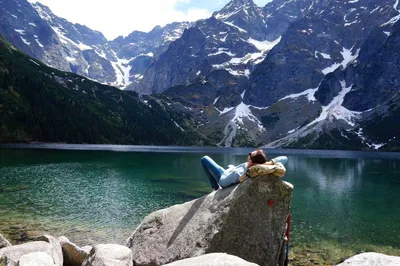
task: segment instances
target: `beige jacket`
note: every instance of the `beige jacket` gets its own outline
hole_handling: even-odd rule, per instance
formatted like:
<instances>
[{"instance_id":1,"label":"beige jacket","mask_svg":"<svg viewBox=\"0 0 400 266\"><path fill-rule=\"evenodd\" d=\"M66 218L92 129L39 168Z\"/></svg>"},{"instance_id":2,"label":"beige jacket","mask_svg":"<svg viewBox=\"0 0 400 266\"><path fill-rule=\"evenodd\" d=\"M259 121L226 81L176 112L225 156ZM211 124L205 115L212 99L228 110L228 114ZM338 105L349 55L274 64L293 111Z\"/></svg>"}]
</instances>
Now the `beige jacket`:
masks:
<instances>
[{"instance_id":1,"label":"beige jacket","mask_svg":"<svg viewBox=\"0 0 400 266\"><path fill-rule=\"evenodd\" d=\"M273 160L274 164L272 165L265 165L261 164L259 165L255 165L247 169L247 170L243 175L239 177L239 181L242 183L243 182L250 177L269 176L277 177L279 178L285 175L286 171L286 170L283 164L279 162L274 162Z\"/></svg>"}]
</instances>

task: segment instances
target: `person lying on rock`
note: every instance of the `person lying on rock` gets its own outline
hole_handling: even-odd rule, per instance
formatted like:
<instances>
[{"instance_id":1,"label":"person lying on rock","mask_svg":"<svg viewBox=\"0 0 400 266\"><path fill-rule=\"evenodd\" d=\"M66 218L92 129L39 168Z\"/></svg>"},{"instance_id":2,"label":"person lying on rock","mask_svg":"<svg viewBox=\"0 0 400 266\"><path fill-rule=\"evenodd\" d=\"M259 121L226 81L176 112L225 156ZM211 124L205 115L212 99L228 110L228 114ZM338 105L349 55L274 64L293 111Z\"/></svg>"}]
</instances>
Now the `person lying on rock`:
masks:
<instances>
[{"instance_id":1,"label":"person lying on rock","mask_svg":"<svg viewBox=\"0 0 400 266\"><path fill-rule=\"evenodd\" d=\"M218 190L219 188L223 188L242 182L248 178L248 174L246 174L247 169L253 166L258 165L274 165L279 162L282 163L287 163L287 157L283 156L278 157L268 161L265 152L261 149L257 149L248 154L248 161L237 166L229 165L227 170L219 165L212 159L208 156L201 157L201 162L204 170L209 180L211 186L214 190Z\"/></svg>"}]
</instances>

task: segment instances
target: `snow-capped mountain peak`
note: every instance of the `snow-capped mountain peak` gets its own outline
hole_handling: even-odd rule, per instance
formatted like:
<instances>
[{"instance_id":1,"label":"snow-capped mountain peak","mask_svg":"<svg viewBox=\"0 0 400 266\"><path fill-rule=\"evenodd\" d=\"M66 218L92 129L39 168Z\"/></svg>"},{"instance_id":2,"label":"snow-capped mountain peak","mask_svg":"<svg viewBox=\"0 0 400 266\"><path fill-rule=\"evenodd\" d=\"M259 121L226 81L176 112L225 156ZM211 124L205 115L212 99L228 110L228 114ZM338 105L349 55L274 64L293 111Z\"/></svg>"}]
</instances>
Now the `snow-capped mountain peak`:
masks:
<instances>
[{"instance_id":1,"label":"snow-capped mountain peak","mask_svg":"<svg viewBox=\"0 0 400 266\"><path fill-rule=\"evenodd\" d=\"M232 0L223 8L218 12L215 13L217 13L222 12L220 13L227 12L231 12L236 11L242 9L247 9L250 7L257 6L254 2L253 0Z\"/></svg>"},{"instance_id":2,"label":"snow-capped mountain peak","mask_svg":"<svg viewBox=\"0 0 400 266\"><path fill-rule=\"evenodd\" d=\"M264 15L262 9L255 4L252 0L233 0L227 4L224 8L219 11L213 13L213 17L223 22L227 23L239 20L243 20L245 21L257 19L256 20L261 19L265 24Z\"/></svg>"}]
</instances>

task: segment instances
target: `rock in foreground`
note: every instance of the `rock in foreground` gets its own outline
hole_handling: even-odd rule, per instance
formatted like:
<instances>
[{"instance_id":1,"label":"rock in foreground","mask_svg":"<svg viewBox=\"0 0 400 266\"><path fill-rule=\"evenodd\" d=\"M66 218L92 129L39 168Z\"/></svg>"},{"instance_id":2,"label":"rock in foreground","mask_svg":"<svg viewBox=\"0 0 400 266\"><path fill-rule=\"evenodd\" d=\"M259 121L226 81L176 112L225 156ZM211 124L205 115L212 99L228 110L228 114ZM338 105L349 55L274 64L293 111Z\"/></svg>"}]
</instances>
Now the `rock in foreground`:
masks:
<instances>
[{"instance_id":1,"label":"rock in foreground","mask_svg":"<svg viewBox=\"0 0 400 266\"><path fill-rule=\"evenodd\" d=\"M346 260L342 263L337 266L399 266L400 264L400 257L394 256L390 256L378 253L370 252L366 253L359 254L350 258Z\"/></svg>"},{"instance_id":2,"label":"rock in foreground","mask_svg":"<svg viewBox=\"0 0 400 266\"><path fill-rule=\"evenodd\" d=\"M10 242L6 239L4 238L2 234L0 234L0 249L2 248L11 246Z\"/></svg>"},{"instance_id":3,"label":"rock in foreground","mask_svg":"<svg viewBox=\"0 0 400 266\"><path fill-rule=\"evenodd\" d=\"M284 233L292 195L293 186L272 175L268 175L247 180L242 184L213 192L201 198L180 205L176 205L169 208L157 211L147 216L128 240L128 247L132 249L135 265L161 265L179 260L198 256L208 253L226 253L237 256L247 261L256 263L260 265L281 265L284 254Z\"/></svg>"},{"instance_id":4,"label":"rock in foreground","mask_svg":"<svg viewBox=\"0 0 400 266\"><path fill-rule=\"evenodd\" d=\"M48 254L44 252L33 252L24 255L20 257L18 264L18 266L53 266L55 265L51 256Z\"/></svg>"},{"instance_id":5,"label":"rock in foreground","mask_svg":"<svg viewBox=\"0 0 400 266\"><path fill-rule=\"evenodd\" d=\"M131 250L124 246L119 245L115 244L100 244L94 246L91 251L89 255L82 264L82 266L133 266L133 263Z\"/></svg>"},{"instance_id":6,"label":"rock in foreground","mask_svg":"<svg viewBox=\"0 0 400 266\"><path fill-rule=\"evenodd\" d=\"M89 255L91 248L91 246L89 251L87 251L70 242L69 239L64 236L62 236L58 238L59 241L61 246L64 259L64 265L73 266L81 266L83 262Z\"/></svg>"},{"instance_id":7,"label":"rock in foreground","mask_svg":"<svg viewBox=\"0 0 400 266\"><path fill-rule=\"evenodd\" d=\"M17 265L22 257L30 253L46 253L48 257L52 259L53 264L56 266L63 266L63 259L62 254L59 254L58 250L61 250L61 248L54 247L51 243L43 241L36 241L34 242L24 243L24 244L12 246L0 249L0 265L9 266L13 266ZM23 261L30 261L26 259L33 259L29 255L29 258L23 258ZM41 258L46 259L42 255Z\"/></svg>"},{"instance_id":8,"label":"rock in foreground","mask_svg":"<svg viewBox=\"0 0 400 266\"><path fill-rule=\"evenodd\" d=\"M167 264L163 266L258 266L257 264L251 263L244 260L235 256L230 255L225 253L213 253L191 258L186 259Z\"/></svg>"}]
</instances>

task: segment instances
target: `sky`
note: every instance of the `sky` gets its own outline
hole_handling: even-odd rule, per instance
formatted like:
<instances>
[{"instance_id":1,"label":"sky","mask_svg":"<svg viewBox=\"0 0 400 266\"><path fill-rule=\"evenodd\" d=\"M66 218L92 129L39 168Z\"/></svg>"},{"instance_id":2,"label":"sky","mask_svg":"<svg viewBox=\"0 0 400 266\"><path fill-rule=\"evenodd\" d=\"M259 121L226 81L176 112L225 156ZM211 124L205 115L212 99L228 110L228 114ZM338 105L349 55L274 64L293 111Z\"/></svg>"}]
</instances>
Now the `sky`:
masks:
<instances>
[{"instance_id":1,"label":"sky","mask_svg":"<svg viewBox=\"0 0 400 266\"><path fill-rule=\"evenodd\" d=\"M196 20L210 17L214 11L218 11L231 0L27 0L30 2L39 2L49 7L55 15L66 19L71 22L85 25L94 30L102 32L107 39L111 40L119 36L126 36L135 30L148 32L157 25L163 26L171 22L188 21L196 21ZM272 0L252 0L259 6L263 7Z\"/></svg>"}]
</instances>

